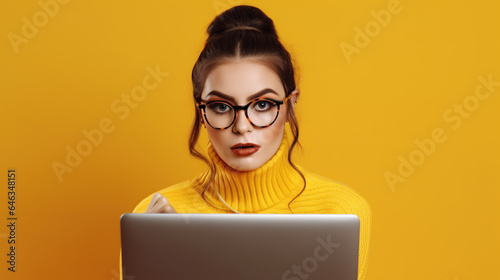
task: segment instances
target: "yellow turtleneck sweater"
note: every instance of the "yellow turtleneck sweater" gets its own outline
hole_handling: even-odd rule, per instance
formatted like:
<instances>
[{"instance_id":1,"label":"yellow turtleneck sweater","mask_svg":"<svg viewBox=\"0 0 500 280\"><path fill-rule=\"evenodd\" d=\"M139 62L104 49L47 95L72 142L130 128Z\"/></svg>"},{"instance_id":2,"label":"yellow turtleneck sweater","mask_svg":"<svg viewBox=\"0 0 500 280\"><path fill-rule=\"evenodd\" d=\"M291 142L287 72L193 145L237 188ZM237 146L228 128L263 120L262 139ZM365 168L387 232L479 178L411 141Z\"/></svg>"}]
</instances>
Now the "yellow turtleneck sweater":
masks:
<instances>
[{"instance_id":1,"label":"yellow turtleneck sweater","mask_svg":"<svg viewBox=\"0 0 500 280\"><path fill-rule=\"evenodd\" d=\"M232 208L243 213L274 213L278 214L291 213L287 204L303 190L303 181L299 174L288 164L287 157L290 141L285 133L280 147L274 156L266 163L258 169L251 171L236 171L229 166L218 156L210 142L208 148L208 154L217 169L213 185L228 205ZM346 185L320 176L304 170L298 165L306 180L306 187L299 197L295 198L290 205L294 213L345 214L356 214L360 220L360 238L358 272L358 280L364 280L367 266L371 224L372 219L370 206L362 196ZM175 210L179 213L233 213L220 199L210 186L204 194L206 201L201 196L204 184L209 178L209 169L193 179L156 191L166 197ZM132 213L144 213L152 199L153 193L140 202L134 209ZM120 278L121 274L121 253L120 255Z\"/></svg>"}]
</instances>

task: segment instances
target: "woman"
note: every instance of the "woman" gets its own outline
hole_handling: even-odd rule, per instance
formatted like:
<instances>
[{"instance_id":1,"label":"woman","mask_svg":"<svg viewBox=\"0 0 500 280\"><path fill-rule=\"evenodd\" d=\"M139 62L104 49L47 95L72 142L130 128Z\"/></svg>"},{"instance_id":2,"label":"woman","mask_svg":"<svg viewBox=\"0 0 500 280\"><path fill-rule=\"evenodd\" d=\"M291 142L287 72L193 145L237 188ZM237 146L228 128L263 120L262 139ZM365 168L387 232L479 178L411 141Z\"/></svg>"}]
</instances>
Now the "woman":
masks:
<instances>
[{"instance_id":1,"label":"woman","mask_svg":"<svg viewBox=\"0 0 500 280\"><path fill-rule=\"evenodd\" d=\"M207 170L195 178L166 188L148 196L135 207L134 213L309 213L356 214L360 219L359 279L364 279L366 269L371 221L371 210L366 200L349 187L306 171L292 162L291 153L298 142L299 130L294 110L300 95L295 83L294 70L290 55L280 43L272 20L258 8L243 5L231 8L215 18L208 28L209 37L192 71L193 94L196 113L189 144L191 154L203 160L208 166ZM208 144L208 158L194 148L202 126L206 129L210 140Z\"/></svg>"}]
</instances>

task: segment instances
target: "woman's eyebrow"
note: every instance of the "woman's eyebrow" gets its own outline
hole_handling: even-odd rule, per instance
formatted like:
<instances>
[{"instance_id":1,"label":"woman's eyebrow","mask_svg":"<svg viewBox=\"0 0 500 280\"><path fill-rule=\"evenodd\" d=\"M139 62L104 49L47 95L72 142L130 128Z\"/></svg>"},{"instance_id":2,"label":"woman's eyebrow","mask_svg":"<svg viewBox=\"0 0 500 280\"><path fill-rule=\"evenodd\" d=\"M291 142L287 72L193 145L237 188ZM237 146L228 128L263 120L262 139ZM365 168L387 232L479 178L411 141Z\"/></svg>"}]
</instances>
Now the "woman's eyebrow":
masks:
<instances>
[{"instance_id":1,"label":"woman's eyebrow","mask_svg":"<svg viewBox=\"0 0 500 280\"><path fill-rule=\"evenodd\" d=\"M278 95L278 93L272 89L268 88L266 88L248 97L247 100L248 101L255 99L269 92ZM229 96L216 90L212 90L212 91L208 93L206 98L208 99L209 96L213 95L222 98L226 99L235 103L235 99L231 96Z\"/></svg>"}]
</instances>

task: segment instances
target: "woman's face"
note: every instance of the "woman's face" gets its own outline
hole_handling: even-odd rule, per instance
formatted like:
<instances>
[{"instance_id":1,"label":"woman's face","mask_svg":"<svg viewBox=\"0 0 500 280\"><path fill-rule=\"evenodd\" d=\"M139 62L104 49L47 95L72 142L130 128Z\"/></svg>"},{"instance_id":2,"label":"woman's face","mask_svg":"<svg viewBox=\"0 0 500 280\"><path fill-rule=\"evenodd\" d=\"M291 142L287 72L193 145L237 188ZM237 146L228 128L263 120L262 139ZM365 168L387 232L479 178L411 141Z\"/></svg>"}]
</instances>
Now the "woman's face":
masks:
<instances>
[{"instance_id":1,"label":"woman's face","mask_svg":"<svg viewBox=\"0 0 500 280\"><path fill-rule=\"evenodd\" d=\"M257 169L273 157L281 144L286 120L287 106L284 104L280 106L280 111L277 119L271 126L263 128L254 127L247 119L244 110L237 110L234 122L229 128L222 130L214 129L202 118L212 145L221 159L234 169L241 171L249 171ZM216 100L222 100L236 106L245 106L251 101L259 97L281 100L285 98L284 88L278 76L268 67L255 61L249 60L242 60L235 62L230 62L219 65L210 72L205 83L201 98L205 102Z\"/></svg>"}]
</instances>

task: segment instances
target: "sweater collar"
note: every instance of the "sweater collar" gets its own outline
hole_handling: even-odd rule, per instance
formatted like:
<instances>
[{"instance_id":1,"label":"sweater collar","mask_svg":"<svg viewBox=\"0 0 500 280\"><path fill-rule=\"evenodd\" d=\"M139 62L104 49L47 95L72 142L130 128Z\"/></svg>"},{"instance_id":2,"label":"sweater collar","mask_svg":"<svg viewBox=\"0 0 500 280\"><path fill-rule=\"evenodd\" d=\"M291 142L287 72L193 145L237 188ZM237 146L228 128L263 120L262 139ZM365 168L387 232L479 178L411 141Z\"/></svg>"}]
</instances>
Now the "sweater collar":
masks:
<instances>
[{"instance_id":1,"label":"sweater collar","mask_svg":"<svg viewBox=\"0 0 500 280\"><path fill-rule=\"evenodd\" d=\"M302 186L303 182L301 177L288 162L289 140L285 129L282 142L279 148L273 157L267 162L256 170L248 171L239 171L234 169L225 163L217 154L210 141L208 144L208 156L213 163L216 171L214 180L212 185L228 205L232 208L243 213L249 213L264 210L277 204L289 196L293 195L296 188ZM220 199L215 191L209 186L204 195L206 201L215 207L225 211L231 211ZM197 189L201 193L203 187L210 177L210 172L207 170L198 177Z\"/></svg>"}]
</instances>

